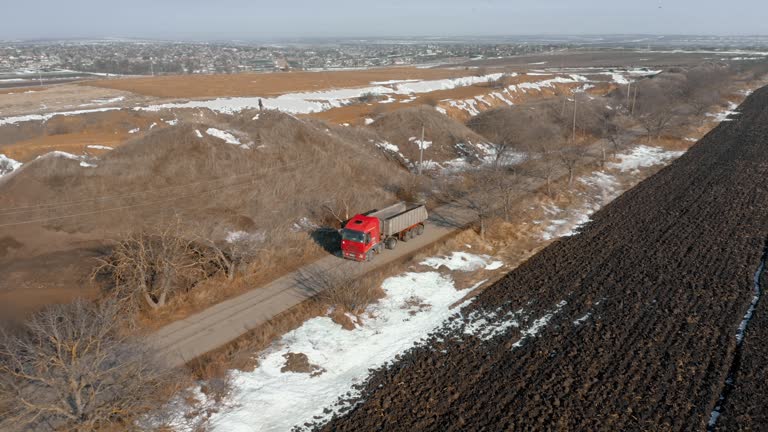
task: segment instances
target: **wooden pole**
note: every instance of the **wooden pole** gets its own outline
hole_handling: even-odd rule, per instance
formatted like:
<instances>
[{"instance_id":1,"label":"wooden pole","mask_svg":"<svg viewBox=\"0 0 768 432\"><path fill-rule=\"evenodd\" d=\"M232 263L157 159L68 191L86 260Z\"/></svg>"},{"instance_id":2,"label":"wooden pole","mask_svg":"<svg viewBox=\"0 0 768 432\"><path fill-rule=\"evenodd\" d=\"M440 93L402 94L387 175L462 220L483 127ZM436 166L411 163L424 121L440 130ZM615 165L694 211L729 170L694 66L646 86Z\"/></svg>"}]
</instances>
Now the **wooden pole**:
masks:
<instances>
[{"instance_id":1,"label":"wooden pole","mask_svg":"<svg viewBox=\"0 0 768 432\"><path fill-rule=\"evenodd\" d=\"M422 174L423 158L424 143L425 133L425 127L423 123L422 126L421 140L419 144L420 153L419 158L419 163L418 174L420 175Z\"/></svg>"},{"instance_id":2,"label":"wooden pole","mask_svg":"<svg viewBox=\"0 0 768 432\"><path fill-rule=\"evenodd\" d=\"M576 129L577 108L577 93L573 93L574 99L574 111L573 122L572 139L572 143L575 143Z\"/></svg>"}]
</instances>

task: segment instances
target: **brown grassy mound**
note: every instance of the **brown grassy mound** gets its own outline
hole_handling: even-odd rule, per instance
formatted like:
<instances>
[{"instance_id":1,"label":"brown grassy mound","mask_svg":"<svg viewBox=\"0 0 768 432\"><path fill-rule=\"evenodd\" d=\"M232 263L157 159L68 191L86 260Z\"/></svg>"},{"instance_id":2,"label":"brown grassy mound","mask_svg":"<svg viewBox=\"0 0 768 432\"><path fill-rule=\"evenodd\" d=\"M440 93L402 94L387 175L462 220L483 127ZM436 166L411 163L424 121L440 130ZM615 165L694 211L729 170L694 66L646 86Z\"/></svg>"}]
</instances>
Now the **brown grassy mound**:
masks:
<instances>
[{"instance_id":1,"label":"brown grassy mound","mask_svg":"<svg viewBox=\"0 0 768 432\"><path fill-rule=\"evenodd\" d=\"M487 147L482 145L487 140L458 122L440 113L430 106L418 106L399 110L382 115L371 126L386 141L397 146L400 152L407 160L406 165L413 168L419 159L419 148L416 141L421 139L422 125L425 132L425 141L432 143L424 151L424 161L430 160L441 164L459 158L464 158L470 162L475 162L487 155Z\"/></svg>"},{"instance_id":2,"label":"brown grassy mound","mask_svg":"<svg viewBox=\"0 0 768 432\"><path fill-rule=\"evenodd\" d=\"M315 121L304 121L283 113L264 111L254 120L256 112L246 112L225 122L210 117L207 123L187 123L155 129L98 158L79 160L51 155L27 163L19 170L0 181L0 239L8 235L16 247L6 248L0 260L36 260L54 251L73 250L85 241L113 238L124 232L163 223L178 216L194 233L221 240L232 231L244 231L263 238L264 250L259 263L272 270L269 263L276 260L296 264L328 246L311 232L314 225L327 225L335 221L334 212L342 218L396 200L394 192L407 173L376 150L371 143L355 134L341 133ZM230 144L205 132L213 127L232 134L246 147ZM47 286L56 282L46 276L39 286ZM11 289L0 282L0 290ZM24 278L35 279L32 271ZM34 269L33 262L24 268ZM82 166L83 162L97 166Z\"/></svg>"}]
</instances>

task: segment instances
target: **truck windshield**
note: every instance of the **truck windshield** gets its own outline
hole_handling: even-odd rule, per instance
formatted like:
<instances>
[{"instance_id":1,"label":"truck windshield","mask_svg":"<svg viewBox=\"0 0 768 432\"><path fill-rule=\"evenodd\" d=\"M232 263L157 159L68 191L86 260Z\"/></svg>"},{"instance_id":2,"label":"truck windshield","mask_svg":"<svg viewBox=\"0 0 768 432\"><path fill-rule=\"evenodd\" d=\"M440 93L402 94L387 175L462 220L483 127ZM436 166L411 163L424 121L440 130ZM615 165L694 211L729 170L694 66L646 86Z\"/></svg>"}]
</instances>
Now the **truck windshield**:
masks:
<instances>
[{"instance_id":1,"label":"truck windshield","mask_svg":"<svg viewBox=\"0 0 768 432\"><path fill-rule=\"evenodd\" d=\"M342 235L342 239L344 240L361 243L365 243L365 233L361 231L354 230L348 229L343 229L341 233Z\"/></svg>"}]
</instances>

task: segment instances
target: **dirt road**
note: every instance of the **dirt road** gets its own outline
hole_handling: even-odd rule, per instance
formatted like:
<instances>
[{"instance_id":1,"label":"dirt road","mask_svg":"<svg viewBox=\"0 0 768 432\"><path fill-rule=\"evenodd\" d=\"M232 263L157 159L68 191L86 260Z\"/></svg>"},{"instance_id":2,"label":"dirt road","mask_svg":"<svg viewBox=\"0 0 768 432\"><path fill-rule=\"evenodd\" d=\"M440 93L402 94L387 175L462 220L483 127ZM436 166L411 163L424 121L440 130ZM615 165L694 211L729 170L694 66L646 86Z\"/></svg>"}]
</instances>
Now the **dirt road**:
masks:
<instances>
[{"instance_id":1,"label":"dirt road","mask_svg":"<svg viewBox=\"0 0 768 432\"><path fill-rule=\"evenodd\" d=\"M185 319L173 323L159 330L152 336L151 341L170 366L179 366L196 357L221 346L297 304L313 296L316 292L309 290L300 283L301 274L297 272L288 274L264 286L218 304ZM362 263L342 259L335 256L329 256L306 267L301 271L326 270L339 271L350 274L363 274L382 267L441 239L473 221L477 215L471 210L454 205L447 205L432 211L423 235L407 242L399 242L395 250L386 250L370 262Z\"/></svg>"},{"instance_id":2,"label":"dirt road","mask_svg":"<svg viewBox=\"0 0 768 432\"><path fill-rule=\"evenodd\" d=\"M338 403L341 415L321 428L328 431L413 431L540 430L705 431L740 351L736 336L754 297L755 275L761 264L768 226L768 87L755 92L740 106L741 115L717 127L674 163L629 191L597 213L579 235L558 240L479 295L453 319L393 363L373 373L357 398ZM763 430L765 426L765 344L766 308L761 301L747 331L742 374L735 372L736 385L723 410L723 430Z\"/></svg>"}]
</instances>

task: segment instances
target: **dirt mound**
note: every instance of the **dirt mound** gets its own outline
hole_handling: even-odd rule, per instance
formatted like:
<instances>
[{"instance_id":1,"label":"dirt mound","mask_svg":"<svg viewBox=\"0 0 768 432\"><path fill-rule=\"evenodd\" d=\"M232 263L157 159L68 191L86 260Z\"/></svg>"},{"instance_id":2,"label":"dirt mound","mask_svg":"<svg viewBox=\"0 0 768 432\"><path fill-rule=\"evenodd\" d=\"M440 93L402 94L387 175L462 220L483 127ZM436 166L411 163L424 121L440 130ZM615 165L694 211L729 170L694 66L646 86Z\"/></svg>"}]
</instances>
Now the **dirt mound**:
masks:
<instances>
[{"instance_id":1,"label":"dirt mound","mask_svg":"<svg viewBox=\"0 0 768 432\"><path fill-rule=\"evenodd\" d=\"M281 368L281 372L285 373L288 372L309 374L313 377L318 376L325 372L326 370L319 366L310 363L306 354L300 353L294 353L290 352L283 356L286 360L285 365Z\"/></svg>"},{"instance_id":2,"label":"dirt mound","mask_svg":"<svg viewBox=\"0 0 768 432\"><path fill-rule=\"evenodd\" d=\"M410 168L414 168L419 160L419 143L421 139L422 125L424 128L424 160L443 165L450 161L463 160L470 163L477 163L489 155L490 147L486 144L487 140L466 127L462 124L437 111L432 106L421 106L402 109L385 114L378 118L371 126L388 145L379 142L382 149L395 155Z\"/></svg>"},{"instance_id":3,"label":"dirt mound","mask_svg":"<svg viewBox=\"0 0 768 432\"><path fill-rule=\"evenodd\" d=\"M23 246L9 250L5 259L41 259L48 253L76 248L82 242L109 239L128 231L157 225L179 217L196 232L222 240L233 232L243 231L264 237L265 245L289 245L299 255L318 246L304 227L336 222L331 212L362 212L396 199L394 193L408 172L376 150L372 143L353 134L336 134L333 129L315 121L304 121L282 112L246 112L236 117L200 116L189 113L189 120L179 119L178 124L155 128L115 149L96 157L56 153L33 160L0 180L0 239L11 234ZM0 279L0 291L8 288ZM54 281L39 281L44 287Z\"/></svg>"},{"instance_id":4,"label":"dirt mound","mask_svg":"<svg viewBox=\"0 0 768 432\"><path fill-rule=\"evenodd\" d=\"M481 294L442 328L392 364L372 374L356 401L339 402L350 411L321 428L330 431L391 430L705 430L738 352L735 334L753 297L754 275L762 257L768 225L768 191L764 180L768 174L768 88L761 89L743 103L739 119L721 124L674 163L606 206L575 236L557 241ZM762 341L747 339L745 379L755 383L741 387L745 393L726 406L722 416L735 418L740 430L758 430L764 426L764 402L749 390L764 387L765 350ZM749 333L762 337L766 320L755 320Z\"/></svg>"}]
</instances>

